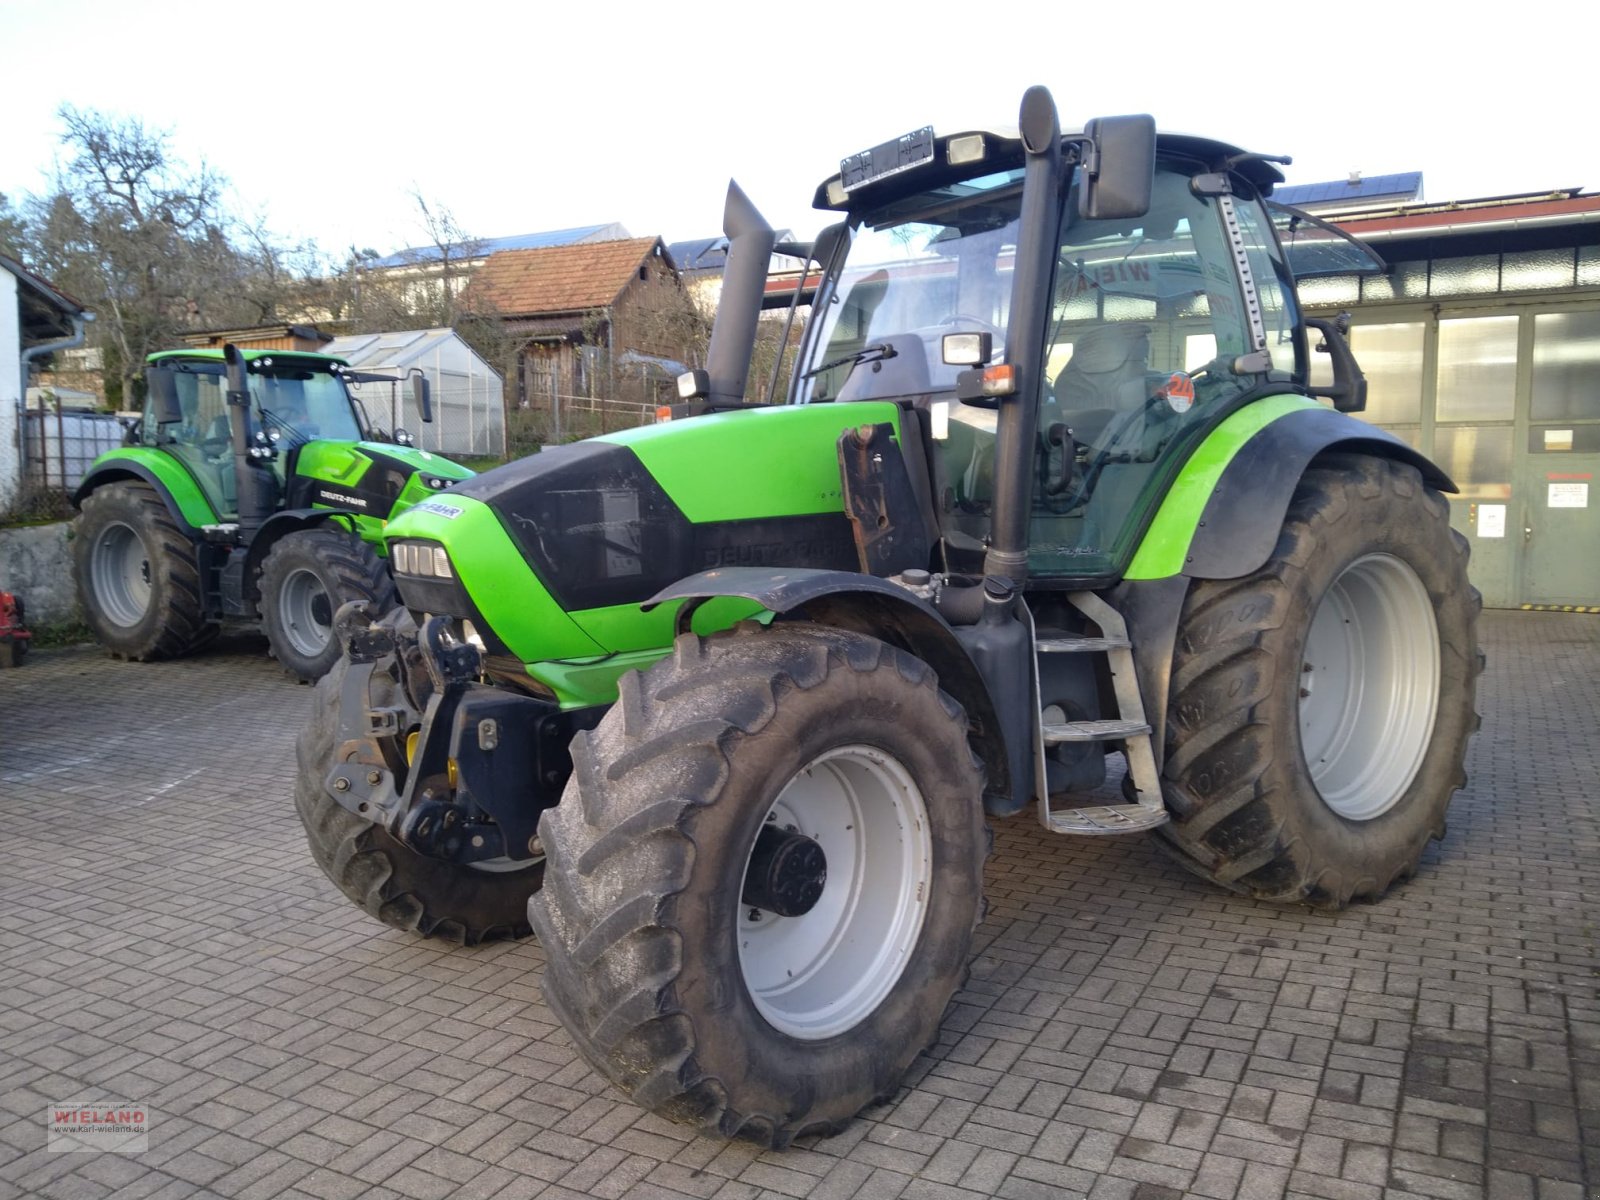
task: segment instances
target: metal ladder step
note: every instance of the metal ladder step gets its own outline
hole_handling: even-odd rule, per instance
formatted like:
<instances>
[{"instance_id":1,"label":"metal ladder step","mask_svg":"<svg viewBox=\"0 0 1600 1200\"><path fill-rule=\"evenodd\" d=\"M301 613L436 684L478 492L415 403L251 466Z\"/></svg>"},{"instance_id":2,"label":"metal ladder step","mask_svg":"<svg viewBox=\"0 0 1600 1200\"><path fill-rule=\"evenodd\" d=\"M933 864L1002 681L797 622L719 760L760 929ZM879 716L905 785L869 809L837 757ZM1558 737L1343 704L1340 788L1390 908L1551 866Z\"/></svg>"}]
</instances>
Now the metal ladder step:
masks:
<instances>
[{"instance_id":1,"label":"metal ladder step","mask_svg":"<svg viewBox=\"0 0 1600 1200\"><path fill-rule=\"evenodd\" d=\"M1035 637L1035 647L1041 653L1105 653L1117 706L1115 718L1089 721L1038 723L1036 738L1036 786L1041 824L1053 832L1087 837L1141 833L1158 827L1170 820L1162 796L1152 741L1152 729L1146 716L1135 669L1132 646L1124 620L1114 607L1092 592L1076 592L1065 598L1101 632L1100 637L1065 636L1065 631L1050 630L1045 637ZM1046 747L1065 742L1122 741L1137 803L1054 810L1050 806L1044 757ZM1035 702L1039 702L1037 670L1035 674Z\"/></svg>"},{"instance_id":2,"label":"metal ladder step","mask_svg":"<svg viewBox=\"0 0 1600 1200\"><path fill-rule=\"evenodd\" d=\"M1044 742L1048 745L1072 742L1112 741L1151 734L1151 727L1144 722L1112 719L1057 723L1044 723L1042 729Z\"/></svg>"},{"instance_id":3,"label":"metal ladder step","mask_svg":"<svg viewBox=\"0 0 1600 1200\"><path fill-rule=\"evenodd\" d=\"M1169 818L1166 809L1124 804L1057 810L1051 812L1049 818L1052 831L1065 834L1093 836L1105 836L1144 832L1166 824Z\"/></svg>"},{"instance_id":4,"label":"metal ladder step","mask_svg":"<svg viewBox=\"0 0 1600 1200\"><path fill-rule=\"evenodd\" d=\"M1077 637L1048 637L1037 639L1036 648L1039 653L1078 653L1101 652L1119 648L1127 648L1131 645L1126 639L1103 637L1099 638Z\"/></svg>"}]
</instances>

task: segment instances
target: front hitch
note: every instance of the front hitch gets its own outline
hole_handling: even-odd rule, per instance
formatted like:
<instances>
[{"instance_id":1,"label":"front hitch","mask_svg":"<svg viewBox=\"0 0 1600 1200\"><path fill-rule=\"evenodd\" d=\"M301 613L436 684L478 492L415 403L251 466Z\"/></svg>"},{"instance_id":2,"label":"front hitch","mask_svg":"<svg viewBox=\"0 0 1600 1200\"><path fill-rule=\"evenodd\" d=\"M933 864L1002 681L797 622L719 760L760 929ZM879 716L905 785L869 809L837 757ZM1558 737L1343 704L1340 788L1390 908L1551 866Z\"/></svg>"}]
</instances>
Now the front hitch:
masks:
<instances>
[{"instance_id":1,"label":"front hitch","mask_svg":"<svg viewBox=\"0 0 1600 1200\"><path fill-rule=\"evenodd\" d=\"M449 617L431 616L416 630L404 611L378 622L359 601L341 607L334 623L349 662L340 699L335 761L324 782L329 795L344 809L386 829L394 837L424 856L467 864L494 859L527 860L543 856L536 833L540 812L558 802L571 768L567 746L576 730L596 725L605 708L565 711L548 701L478 682L483 665L478 649L453 637Z\"/></svg>"}]
</instances>

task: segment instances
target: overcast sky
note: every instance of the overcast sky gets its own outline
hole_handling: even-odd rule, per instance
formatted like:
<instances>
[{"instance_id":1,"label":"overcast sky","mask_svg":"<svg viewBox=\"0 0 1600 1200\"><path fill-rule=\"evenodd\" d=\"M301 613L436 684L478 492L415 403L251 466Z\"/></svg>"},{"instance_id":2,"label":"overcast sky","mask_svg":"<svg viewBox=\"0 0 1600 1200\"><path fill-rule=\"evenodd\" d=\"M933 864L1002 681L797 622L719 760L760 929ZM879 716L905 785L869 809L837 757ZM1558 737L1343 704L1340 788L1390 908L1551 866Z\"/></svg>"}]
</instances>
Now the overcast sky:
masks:
<instances>
[{"instance_id":1,"label":"overcast sky","mask_svg":"<svg viewBox=\"0 0 1600 1200\"><path fill-rule=\"evenodd\" d=\"M59 147L61 103L134 117L171 132L171 150L191 163L203 159L232 180L235 206L290 240L312 239L334 255L353 245L387 252L425 241L410 190L448 208L468 233L485 238L620 220L632 233L676 240L718 233L726 180L735 176L773 224L809 237L824 221L810 198L841 157L930 122L938 131L1015 122L1019 97L1032 82L1051 87L1068 129L1095 115L1150 111L1161 128L1208 134L1260 152L1292 154L1291 183L1422 169L1430 201L1578 186L1600 191L1600 137L1595 134L1596 5L1574 2L1476 8L1460 2L1267 5L1069 2L634 4L626 0L581 4L329 0L304 6L135 0L0 0L0 191L11 197L44 190Z\"/></svg>"}]
</instances>

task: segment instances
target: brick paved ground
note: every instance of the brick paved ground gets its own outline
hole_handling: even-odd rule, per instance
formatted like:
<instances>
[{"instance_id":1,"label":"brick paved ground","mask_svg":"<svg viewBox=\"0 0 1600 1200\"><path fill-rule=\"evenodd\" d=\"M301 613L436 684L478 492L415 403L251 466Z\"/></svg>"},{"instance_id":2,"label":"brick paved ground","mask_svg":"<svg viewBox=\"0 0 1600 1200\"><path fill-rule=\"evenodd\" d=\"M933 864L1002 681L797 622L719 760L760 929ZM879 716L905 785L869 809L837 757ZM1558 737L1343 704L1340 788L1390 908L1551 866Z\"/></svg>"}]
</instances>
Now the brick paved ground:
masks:
<instances>
[{"instance_id":1,"label":"brick paved ground","mask_svg":"<svg viewBox=\"0 0 1600 1200\"><path fill-rule=\"evenodd\" d=\"M1600 617L1551 614L1489 614L1483 728L1444 843L1398 896L1333 917L1239 900L1191 879L1142 843L1051 838L1022 817L1001 825L989 880L992 905L972 983L894 1105L869 1112L842 1136L777 1154L697 1138L617 1100L579 1060L537 995L541 953L532 941L465 950L416 941L375 924L340 898L309 861L288 796L292 739L309 699L245 641L177 665L116 664L89 650L43 652L0 679L0 1198L35 1196L796 1197L1141 1197L1407 1196L1569 1200L1600 1194L1600 904L1592 878L1600 864ZM141 1101L154 1112L149 1151L136 1155L47 1153L45 1106L71 1097Z\"/></svg>"}]
</instances>

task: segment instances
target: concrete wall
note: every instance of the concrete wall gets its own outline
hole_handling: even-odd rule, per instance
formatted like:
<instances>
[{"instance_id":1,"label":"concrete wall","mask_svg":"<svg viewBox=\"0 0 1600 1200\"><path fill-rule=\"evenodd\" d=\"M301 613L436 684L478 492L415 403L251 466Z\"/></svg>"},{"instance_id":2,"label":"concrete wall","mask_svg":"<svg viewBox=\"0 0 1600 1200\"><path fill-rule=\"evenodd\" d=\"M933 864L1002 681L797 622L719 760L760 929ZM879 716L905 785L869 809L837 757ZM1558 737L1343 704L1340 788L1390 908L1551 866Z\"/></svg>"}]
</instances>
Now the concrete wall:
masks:
<instances>
[{"instance_id":1,"label":"concrete wall","mask_svg":"<svg viewBox=\"0 0 1600 1200\"><path fill-rule=\"evenodd\" d=\"M28 624L34 627L73 619L78 612L67 534L71 524L61 522L47 525L0 529L0 589L21 596L25 605Z\"/></svg>"},{"instance_id":2,"label":"concrete wall","mask_svg":"<svg viewBox=\"0 0 1600 1200\"><path fill-rule=\"evenodd\" d=\"M0 267L0 512L9 508L16 498L21 486L19 415L21 380L21 338L17 278L7 270Z\"/></svg>"}]
</instances>

